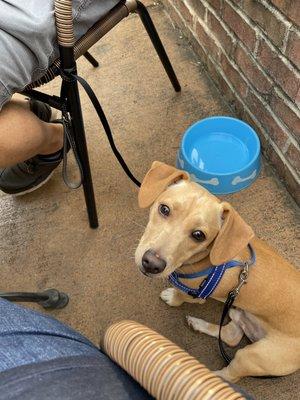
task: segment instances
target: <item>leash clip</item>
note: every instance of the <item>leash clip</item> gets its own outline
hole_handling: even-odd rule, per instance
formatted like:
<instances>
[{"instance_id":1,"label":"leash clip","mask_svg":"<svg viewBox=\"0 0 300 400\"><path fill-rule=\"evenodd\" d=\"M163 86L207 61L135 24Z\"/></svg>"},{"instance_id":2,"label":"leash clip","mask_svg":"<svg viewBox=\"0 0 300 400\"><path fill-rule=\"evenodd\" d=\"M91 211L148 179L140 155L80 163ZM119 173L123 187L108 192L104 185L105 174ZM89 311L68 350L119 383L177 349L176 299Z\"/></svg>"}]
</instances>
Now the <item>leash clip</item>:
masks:
<instances>
[{"instance_id":1,"label":"leash clip","mask_svg":"<svg viewBox=\"0 0 300 400\"><path fill-rule=\"evenodd\" d=\"M233 293L235 294L236 297L238 295L242 286L247 283L248 278L249 274L249 264L250 263L246 262L244 264L243 270L240 272L238 285L233 289Z\"/></svg>"}]
</instances>

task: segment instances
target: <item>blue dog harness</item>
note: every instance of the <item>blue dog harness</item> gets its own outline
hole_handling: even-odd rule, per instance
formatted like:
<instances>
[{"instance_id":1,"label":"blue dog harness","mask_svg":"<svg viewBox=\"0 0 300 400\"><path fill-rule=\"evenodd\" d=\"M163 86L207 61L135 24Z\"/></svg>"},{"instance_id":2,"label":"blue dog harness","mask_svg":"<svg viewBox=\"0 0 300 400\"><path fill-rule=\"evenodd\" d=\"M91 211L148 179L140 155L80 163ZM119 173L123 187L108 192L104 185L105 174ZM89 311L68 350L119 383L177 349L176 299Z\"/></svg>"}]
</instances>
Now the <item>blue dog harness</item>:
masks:
<instances>
[{"instance_id":1,"label":"blue dog harness","mask_svg":"<svg viewBox=\"0 0 300 400\"><path fill-rule=\"evenodd\" d=\"M223 264L216 266L212 266L202 271L191 273L183 274L185 273L174 272L169 276L169 280L173 286L194 298L198 298L205 299L209 297L214 291L218 285L222 278L226 270L235 267L245 267L245 265L252 266L256 261L256 255L252 247L249 243L248 246L250 253L250 260L246 262L242 262L234 260L229 261ZM193 279L203 277L206 276L206 279L203 280L198 289L194 289L189 287L181 282L180 283L180 279Z\"/></svg>"}]
</instances>

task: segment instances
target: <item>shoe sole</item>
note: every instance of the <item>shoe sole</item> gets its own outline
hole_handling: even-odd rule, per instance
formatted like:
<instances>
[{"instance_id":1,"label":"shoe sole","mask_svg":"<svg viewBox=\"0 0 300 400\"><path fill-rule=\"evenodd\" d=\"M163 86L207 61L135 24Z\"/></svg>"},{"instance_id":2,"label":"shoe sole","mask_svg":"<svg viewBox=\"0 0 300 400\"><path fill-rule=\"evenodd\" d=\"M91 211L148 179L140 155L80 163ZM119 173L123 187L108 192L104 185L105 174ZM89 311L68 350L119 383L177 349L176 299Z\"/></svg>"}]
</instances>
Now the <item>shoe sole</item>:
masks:
<instances>
[{"instance_id":1,"label":"shoe sole","mask_svg":"<svg viewBox=\"0 0 300 400\"><path fill-rule=\"evenodd\" d=\"M54 172L53 170L46 179L41 182L37 185L31 188L18 193L11 194L11 196L16 197L24 195L35 191L36 190L37 190L46 184L51 178Z\"/></svg>"},{"instance_id":2,"label":"shoe sole","mask_svg":"<svg viewBox=\"0 0 300 400\"><path fill-rule=\"evenodd\" d=\"M58 114L59 116L58 110L54 109L51 108L51 113L50 122L49 120L50 124L53 120L57 120L58 118Z\"/></svg>"}]
</instances>

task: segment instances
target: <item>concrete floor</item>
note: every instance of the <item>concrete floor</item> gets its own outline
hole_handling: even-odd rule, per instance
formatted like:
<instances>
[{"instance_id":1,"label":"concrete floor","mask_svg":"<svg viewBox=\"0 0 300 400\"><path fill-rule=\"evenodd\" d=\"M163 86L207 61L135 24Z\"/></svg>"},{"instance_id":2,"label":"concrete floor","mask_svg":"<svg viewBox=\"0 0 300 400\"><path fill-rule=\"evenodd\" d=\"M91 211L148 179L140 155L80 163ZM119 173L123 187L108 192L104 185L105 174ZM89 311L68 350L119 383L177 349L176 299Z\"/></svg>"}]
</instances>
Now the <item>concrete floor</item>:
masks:
<instances>
[{"instance_id":1,"label":"concrete floor","mask_svg":"<svg viewBox=\"0 0 300 400\"><path fill-rule=\"evenodd\" d=\"M84 94L82 100L97 202L102 227L94 231L88 227L82 190L71 191L64 186L59 169L46 186L34 193L18 198L0 195L0 208L1 290L34 290L56 287L70 294L71 300L67 308L50 313L80 331L96 343L107 326L117 320L131 318L152 327L186 349L213 370L222 366L216 340L193 332L184 324L187 313L218 323L221 310L221 305L209 300L203 307L187 305L172 310L159 300L159 294L165 284L159 280L149 281L138 272L133 259L135 247L147 220L147 212L137 208L137 190L124 174L114 158L89 102ZM233 115L224 100L201 67L197 59L185 41L174 28L161 6L153 6L151 12L182 85L182 94L175 94L136 15L125 20L99 43L91 52L100 61L101 67L94 70L83 58L79 63L79 73L88 79L102 103L111 123L117 144L137 177L141 179L154 159L173 164L180 139L186 128L196 120L212 115ZM300 257L297 253L296 235L299 212L291 198L266 164L259 178L248 190L226 197L253 227L258 235L271 243L288 259L296 264ZM278 399L296 399L300 382L299 373L288 377L271 380L245 379L239 383L259 399ZM47 91L58 90L59 80L48 85Z\"/></svg>"}]
</instances>

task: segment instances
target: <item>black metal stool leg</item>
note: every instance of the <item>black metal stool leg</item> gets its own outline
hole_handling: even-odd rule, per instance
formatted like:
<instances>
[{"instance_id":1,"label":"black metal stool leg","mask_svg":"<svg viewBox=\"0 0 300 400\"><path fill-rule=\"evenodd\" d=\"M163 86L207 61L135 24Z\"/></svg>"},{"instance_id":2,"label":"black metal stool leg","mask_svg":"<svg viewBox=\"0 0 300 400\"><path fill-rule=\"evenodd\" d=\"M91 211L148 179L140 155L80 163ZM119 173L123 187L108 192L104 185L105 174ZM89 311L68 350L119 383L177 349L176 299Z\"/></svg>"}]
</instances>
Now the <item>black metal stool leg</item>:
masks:
<instances>
[{"instance_id":1,"label":"black metal stool leg","mask_svg":"<svg viewBox=\"0 0 300 400\"><path fill-rule=\"evenodd\" d=\"M83 187L89 220L90 227L94 229L99 226L95 201L94 191L93 186L90 167L83 122L81 106L78 89L78 85L76 79L67 84L67 90L68 108L72 124L72 129L77 152L82 168Z\"/></svg>"},{"instance_id":2,"label":"black metal stool leg","mask_svg":"<svg viewBox=\"0 0 300 400\"><path fill-rule=\"evenodd\" d=\"M99 227L91 173L87 148L80 100L77 82L75 78L71 78L72 74L77 74L76 64L74 56L74 50L73 46L66 47L60 45L59 48L60 52L61 66L62 73L66 75L67 79L62 83L62 92L63 96L67 101L67 107L71 119L72 129L72 133L75 144L77 156L81 165L82 179L82 183L84 191L85 199L88 215L90 227L94 229Z\"/></svg>"},{"instance_id":3,"label":"black metal stool leg","mask_svg":"<svg viewBox=\"0 0 300 400\"><path fill-rule=\"evenodd\" d=\"M171 82L173 86L175 91L177 92L181 91L181 87L175 73L167 54L162 43L155 27L147 9L140 1L137 1L137 7L136 11L139 15L145 28L160 59Z\"/></svg>"},{"instance_id":4,"label":"black metal stool leg","mask_svg":"<svg viewBox=\"0 0 300 400\"><path fill-rule=\"evenodd\" d=\"M68 305L69 299L68 295L55 289L50 289L43 292L38 292L34 293L30 292L0 292L0 297L7 300L17 302L33 302L37 303L46 309L59 309L63 308Z\"/></svg>"},{"instance_id":5,"label":"black metal stool leg","mask_svg":"<svg viewBox=\"0 0 300 400\"><path fill-rule=\"evenodd\" d=\"M97 60L87 51L83 54L84 56L92 65L92 66L97 67L99 66L99 64Z\"/></svg>"}]
</instances>

